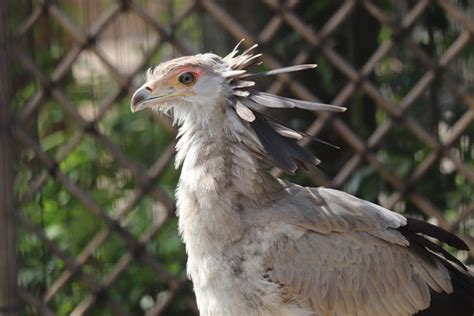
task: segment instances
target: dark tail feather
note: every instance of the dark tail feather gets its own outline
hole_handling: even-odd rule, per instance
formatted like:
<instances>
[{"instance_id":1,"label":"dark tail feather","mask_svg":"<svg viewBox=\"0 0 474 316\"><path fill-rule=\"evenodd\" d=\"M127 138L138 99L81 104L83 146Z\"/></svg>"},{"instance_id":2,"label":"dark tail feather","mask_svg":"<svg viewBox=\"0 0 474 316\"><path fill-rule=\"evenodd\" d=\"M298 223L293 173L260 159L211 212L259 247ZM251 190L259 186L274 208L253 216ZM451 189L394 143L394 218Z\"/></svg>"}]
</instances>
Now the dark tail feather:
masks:
<instances>
[{"instance_id":1,"label":"dark tail feather","mask_svg":"<svg viewBox=\"0 0 474 316\"><path fill-rule=\"evenodd\" d=\"M453 288L453 292L449 294L445 293L438 293L432 290L430 306L426 309L415 314L417 316L474 316L474 276L465 265L439 245L435 243L423 236L424 235L432 237L461 250L469 250L468 246L457 236L437 226L412 218L407 218L407 225L397 228L410 243L409 249L414 252L421 258L429 263L433 264L437 261L444 265L449 272Z\"/></svg>"},{"instance_id":2,"label":"dark tail feather","mask_svg":"<svg viewBox=\"0 0 474 316\"><path fill-rule=\"evenodd\" d=\"M445 263L446 268L449 270L453 287L453 293L449 294L445 293L438 293L434 291L431 291L431 299L430 306L426 309L415 314L417 316L446 316L450 315L455 316L474 316L474 277L458 270L448 263Z\"/></svg>"},{"instance_id":3,"label":"dark tail feather","mask_svg":"<svg viewBox=\"0 0 474 316\"><path fill-rule=\"evenodd\" d=\"M439 227L417 219L413 218L407 217L407 226L403 226L410 231L423 234L437 239L451 246L461 250L469 250L469 249L466 243L454 234L447 231Z\"/></svg>"},{"instance_id":4,"label":"dark tail feather","mask_svg":"<svg viewBox=\"0 0 474 316\"><path fill-rule=\"evenodd\" d=\"M466 271L468 270L466 266L454 256L447 251L440 245L439 245L420 235L415 234L416 238L418 239L417 243L422 246L436 253L440 254L445 258L450 261L455 263Z\"/></svg>"}]
</instances>

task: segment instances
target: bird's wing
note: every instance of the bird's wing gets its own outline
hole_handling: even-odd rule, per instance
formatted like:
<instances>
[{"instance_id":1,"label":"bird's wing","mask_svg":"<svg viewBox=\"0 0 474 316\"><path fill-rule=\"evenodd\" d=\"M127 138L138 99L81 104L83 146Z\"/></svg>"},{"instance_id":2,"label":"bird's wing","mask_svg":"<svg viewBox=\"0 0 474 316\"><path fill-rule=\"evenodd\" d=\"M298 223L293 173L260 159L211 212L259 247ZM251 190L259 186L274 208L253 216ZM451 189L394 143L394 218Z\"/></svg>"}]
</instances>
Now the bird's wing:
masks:
<instances>
[{"instance_id":1,"label":"bird's wing","mask_svg":"<svg viewBox=\"0 0 474 316\"><path fill-rule=\"evenodd\" d=\"M452 244L458 243L461 248L465 248L465 244L456 237L429 224L416 231L421 222L407 218L366 201L361 200L343 192L327 189L312 189L291 185L288 189L289 195L282 201L275 203L272 210L272 217L287 226L274 240L267 253L264 264L266 272L263 277L268 282L276 283L282 290L288 300L296 302L320 315L412 315L421 310L426 310L432 301L432 297L438 293L452 293L454 281L463 283L468 290L459 292L459 303L464 303L464 307L452 306L461 309L454 315L472 315L473 291L473 277L459 270L462 269L444 258L443 249L439 254L428 244L416 241L416 236L427 241L418 232L432 235L447 234L439 238ZM461 313L467 308L466 314Z\"/></svg>"}]
</instances>

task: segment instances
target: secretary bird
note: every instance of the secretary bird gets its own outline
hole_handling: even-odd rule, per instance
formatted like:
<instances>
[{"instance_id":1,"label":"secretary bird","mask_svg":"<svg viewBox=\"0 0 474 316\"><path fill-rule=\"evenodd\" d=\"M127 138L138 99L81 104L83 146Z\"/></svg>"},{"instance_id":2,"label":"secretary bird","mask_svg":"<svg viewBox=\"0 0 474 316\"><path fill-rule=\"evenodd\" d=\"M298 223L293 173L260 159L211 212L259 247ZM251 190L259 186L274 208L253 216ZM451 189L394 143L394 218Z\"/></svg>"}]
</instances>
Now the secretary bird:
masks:
<instances>
[{"instance_id":1,"label":"secretary bird","mask_svg":"<svg viewBox=\"0 0 474 316\"><path fill-rule=\"evenodd\" d=\"M193 283L200 315L222 315L316 315L320 316L363 315L435 315L472 316L474 312L474 277L472 272L438 243L444 243L461 250L468 250L467 245L455 235L431 224L401 215L343 192L326 188L309 188L277 179L268 171L271 165L293 174L299 166L306 167L320 163L318 159L297 143L305 135L270 119L261 111L266 108L298 108L313 111L343 112L346 108L286 98L258 91L255 87L254 78L313 68L316 65L300 65L259 73L248 73L249 67L258 63L261 55L251 53L256 45L239 54L238 46L224 58L211 53L178 58L160 64L147 72L146 81L133 95L130 107L133 112L148 108L172 115L179 128L176 161L176 166L182 166L177 193L177 211L179 218L179 230L188 253L187 272Z\"/></svg>"}]
</instances>

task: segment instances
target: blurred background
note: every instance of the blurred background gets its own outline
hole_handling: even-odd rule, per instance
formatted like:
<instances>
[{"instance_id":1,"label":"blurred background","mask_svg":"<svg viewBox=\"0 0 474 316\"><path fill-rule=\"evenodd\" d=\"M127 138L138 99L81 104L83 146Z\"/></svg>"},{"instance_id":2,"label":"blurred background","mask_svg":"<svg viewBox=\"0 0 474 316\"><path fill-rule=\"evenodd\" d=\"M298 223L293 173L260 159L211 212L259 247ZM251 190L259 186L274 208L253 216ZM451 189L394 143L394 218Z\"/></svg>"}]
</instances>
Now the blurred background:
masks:
<instances>
[{"instance_id":1,"label":"blurred background","mask_svg":"<svg viewBox=\"0 0 474 316\"><path fill-rule=\"evenodd\" d=\"M244 49L257 42L263 55L261 70L302 63L315 63L319 66L313 71L262 79L259 88L286 96L346 106L349 110L343 114L274 111L267 113L287 124L340 147L336 149L314 141L305 145L323 161L321 167L299 172L293 176L272 172L302 185L335 187L398 212L425 219L461 235L474 250L474 2L466 0L324 0L312 1L290 0L233 1L215 0L57 0L7 0L0 3L0 147L0 315L197 315L192 288L185 275L186 254L177 232L174 211L174 190L180 172L173 165L175 131L168 119L144 112L132 114L129 107L131 93L143 82L145 69L173 57L211 51L225 56L242 37ZM455 255L472 265L474 252Z\"/></svg>"}]
</instances>

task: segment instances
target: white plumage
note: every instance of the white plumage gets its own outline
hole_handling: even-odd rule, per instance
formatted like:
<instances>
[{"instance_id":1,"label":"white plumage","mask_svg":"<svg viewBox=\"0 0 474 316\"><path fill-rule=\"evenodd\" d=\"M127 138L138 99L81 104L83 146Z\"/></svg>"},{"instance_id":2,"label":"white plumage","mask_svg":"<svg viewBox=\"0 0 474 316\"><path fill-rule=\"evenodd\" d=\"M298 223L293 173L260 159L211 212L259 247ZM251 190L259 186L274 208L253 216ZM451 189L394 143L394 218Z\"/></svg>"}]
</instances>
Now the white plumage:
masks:
<instances>
[{"instance_id":1,"label":"white plumage","mask_svg":"<svg viewBox=\"0 0 474 316\"><path fill-rule=\"evenodd\" d=\"M298 165L318 164L319 160L296 143L305 135L269 120L259 112L265 107L295 107L311 110L344 111L339 107L279 97L254 90L253 77L313 68L314 64L295 66L259 74L248 74L247 68L258 62L259 55L252 55L249 50L239 55L236 49L224 59L212 53L179 58L162 64L148 72L147 81L132 97L132 111L152 108L172 115L179 126L176 163L182 167L177 196L179 227L188 255L188 273L193 283L201 315L335 315L414 315L445 315L439 304L460 316L473 315L473 277L460 262L421 234L425 234L462 249L468 249L457 237L434 226L411 219L339 191L322 188L306 188L274 178L268 171L268 166L275 165L290 173L295 171Z\"/></svg>"}]
</instances>

